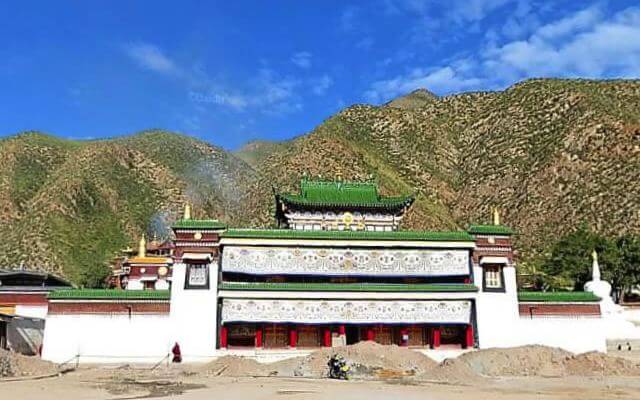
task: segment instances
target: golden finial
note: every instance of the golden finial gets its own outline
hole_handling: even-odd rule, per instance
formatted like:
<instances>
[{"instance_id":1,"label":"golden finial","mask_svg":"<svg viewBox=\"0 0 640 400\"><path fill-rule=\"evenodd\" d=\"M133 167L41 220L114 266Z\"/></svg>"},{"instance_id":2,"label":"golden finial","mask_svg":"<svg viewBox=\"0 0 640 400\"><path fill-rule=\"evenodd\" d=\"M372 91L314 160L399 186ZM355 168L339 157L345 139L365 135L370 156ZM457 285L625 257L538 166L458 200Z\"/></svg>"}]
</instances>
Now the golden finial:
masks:
<instances>
[{"instance_id":1,"label":"golden finial","mask_svg":"<svg viewBox=\"0 0 640 400\"><path fill-rule=\"evenodd\" d=\"M187 202L185 205L184 210L183 220L190 220L191 218L191 207L189 203Z\"/></svg>"},{"instance_id":2,"label":"golden finial","mask_svg":"<svg viewBox=\"0 0 640 400\"><path fill-rule=\"evenodd\" d=\"M594 249L591 254L593 262L598 262L598 255L596 250Z\"/></svg>"},{"instance_id":3,"label":"golden finial","mask_svg":"<svg viewBox=\"0 0 640 400\"><path fill-rule=\"evenodd\" d=\"M145 235L143 234L140 240L139 245L138 256L141 257L145 257L146 255L146 242Z\"/></svg>"},{"instance_id":4,"label":"golden finial","mask_svg":"<svg viewBox=\"0 0 640 400\"><path fill-rule=\"evenodd\" d=\"M494 207L493 210L493 225L500 225L500 217L499 212L497 207Z\"/></svg>"}]
</instances>

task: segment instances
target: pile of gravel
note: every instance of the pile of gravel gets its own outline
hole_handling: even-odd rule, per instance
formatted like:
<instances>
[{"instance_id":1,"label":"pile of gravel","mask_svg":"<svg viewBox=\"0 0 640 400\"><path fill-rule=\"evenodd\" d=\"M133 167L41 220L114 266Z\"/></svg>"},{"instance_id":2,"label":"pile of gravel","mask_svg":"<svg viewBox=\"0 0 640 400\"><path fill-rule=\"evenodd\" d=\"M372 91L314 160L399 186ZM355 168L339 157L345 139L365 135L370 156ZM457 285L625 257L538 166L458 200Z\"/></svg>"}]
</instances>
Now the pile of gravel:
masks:
<instances>
[{"instance_id":1,"label":"pile of gravel","mask_svg":"<svg viewBox=\"0 0 640 400\"><path fill-rule=\"evenodd\" d=\"M38 376L54 374L58 372L58 370L55 364L42 360L36 356L27 356L0 349L0 377L11 377L34 376Z\"/></svg>"}]
</instances>

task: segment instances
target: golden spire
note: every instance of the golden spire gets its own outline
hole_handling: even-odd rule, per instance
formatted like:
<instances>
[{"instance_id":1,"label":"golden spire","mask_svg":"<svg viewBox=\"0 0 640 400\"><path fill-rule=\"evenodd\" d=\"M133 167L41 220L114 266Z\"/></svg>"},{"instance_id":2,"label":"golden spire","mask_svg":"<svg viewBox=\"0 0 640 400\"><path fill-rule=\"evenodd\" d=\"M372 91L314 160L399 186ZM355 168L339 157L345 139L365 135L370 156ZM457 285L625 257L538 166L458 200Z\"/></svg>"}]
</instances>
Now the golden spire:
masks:
<instances>
[{"instance_id":1,"label":"golden spire","mask_svg":"<svg viewBox=\"0 0 640 400\"><path fill-rule=\"evenodd\" d=\"M191 218L191 207L189 203L187 202L185 205L184 210L183 220L190 220Z\"/></svg>"},{"instance_id":2,"label":"golden spire","mask_svg":"<svg viewBox=\"0 0 640 400\"><path fill-rule=\"evenodd\" d=\"M493 225L500 225L500 217L499 212L497 207L494 207L493 210Z\"/></svg>"},{"instance_id":3,"label":"golden spire","mask_svg":"<svg viewBox=\"0 0 640 400\"><path fill-rule=\"evenodd\" d=\"M145 257L146 255L146 242L145 235L143 234L140 240L139 244L138 257Z\"/></svg>"},{"instance_id":4,"label":"golden spire","mask_svg":"<svg viewBox=\"0 0 640 400\"><path fill-rule=\"evenodd\" d=\"M598 262L598 255L596 250L594 249L592 252L592 259L594 262Z\"/></svg>"}]
</instances>

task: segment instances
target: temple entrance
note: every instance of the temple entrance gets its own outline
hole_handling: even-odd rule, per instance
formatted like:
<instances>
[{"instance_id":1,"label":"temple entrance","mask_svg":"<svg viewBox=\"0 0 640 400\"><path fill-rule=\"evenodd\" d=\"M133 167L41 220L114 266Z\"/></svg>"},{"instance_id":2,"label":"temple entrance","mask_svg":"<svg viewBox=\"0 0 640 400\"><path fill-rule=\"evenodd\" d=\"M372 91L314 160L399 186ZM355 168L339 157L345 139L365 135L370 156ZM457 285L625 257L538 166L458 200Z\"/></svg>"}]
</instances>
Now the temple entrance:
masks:
<instances>
[{"instance_id":1,"label":"temple entrance","mask_svg":"<svg viewBox=\"0 0 640 400\"><path fill-rule=\"evenodd\" d=\"M357 326L350 325L345 327L346 329L346 343L347 345L351 345L356 343L360 341L360 328Z\"/></svg>"}]
</instances>

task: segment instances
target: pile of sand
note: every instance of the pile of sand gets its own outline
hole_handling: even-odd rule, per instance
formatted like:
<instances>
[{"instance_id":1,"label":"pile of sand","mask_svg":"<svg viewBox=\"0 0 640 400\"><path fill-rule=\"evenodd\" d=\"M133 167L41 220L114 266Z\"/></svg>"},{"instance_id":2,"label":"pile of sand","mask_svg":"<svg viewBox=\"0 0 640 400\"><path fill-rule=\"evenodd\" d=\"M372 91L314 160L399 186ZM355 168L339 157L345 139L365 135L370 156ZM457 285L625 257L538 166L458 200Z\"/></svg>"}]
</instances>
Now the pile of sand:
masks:
<instances>
[{"instance_id":1,"label":"pile of sand","mask_svg":"<svg viewBox=\"0 0 640 400\"><path fill-rule=\"evenodd\" d=\"M640 364L632 361L595 352L576 355L560 349L542 346L523 346L514 348L496 349L489 349L466 353L455 359L447 360L441 366L457 371L471 372L476 375L493 377L506 376L533 376L546 377L606 375L611 376L640 376Z\"/></svg>"},{"instance_id":2,"label":"pile of sand","mask_svg":"<svg viewBox=\"0 0 640 400\"><path fill-rule=\"evenodd\" d=\"M431 359L415 351L393 345L381 345L367 340L354 345L323 349L315 352L299 360L294 372L295 376L316 377L326 377L328 372L328 361L332 355L336 354L345 358L351 367L353 376L364 379L369 378L412 376L424 373L437 368L438 364Z\"/></svg>"},{"instance_id":3,"label":"pile of sand","mask_svg":"<svg viewBox=\"0 0 640 400\"><path fill-rule=\"evenodd\" d=\"M42 360L36 356L27 356L0 349L0 377L40 376L54 374L58 372L58 370L55 364Z\"/></svg>"},{"instance_id":4,"label":"pile of sand","mask_svg":"<svg viewBox=\"0 0 640 400\"><path fill-rule=\"evenodd\" d=\"M299 359L291 359L273 363L260 363L252 359L235 356L224 356L208 364L196 371L203 373L208 376L231 376L235 377L248 376L258 377L271 376L294 376L293 371Z\"/></svg>"},{"instance_id":5,"label":"pile of sand","mask_svg":"<svg viewBox=\"0 0 640 400\"><path fill-rule=\"evenodd\" d=\"M388 378L418 375L438 368L438 364L429 358L417 352L396 346L385 346L370 342L360 342L355 345L324 349L314 352L307 356L289 359L273 363L262 364L250 359L234 356L228 356L222 357L208 364L200 371L210 376L279 376L292 377L297 376L319 378L328 376L328 361L332 355L337 354L345 358L351 367L353 376L362 379Z\"/></svg>"},{"instance_id":6,"label":"pile of sand","mask_svg":"<svg viewBox=\"0 0 640 400\"><path fill-rule=\"evenodd\" d=\"M234 356L226 356L206 365L198 371L210 376L270 376L293 377L298 376L316 378L326 377L328 373L327 362L332 355L336 354L345 358L351 368L353 377L359 379L383 379L398 378L450 382L467 382L488 377L515 376L559 377L564 376L640 376L640 364L632 361L595 352L576 355L560 349L542 346L528 346L500 349L488 349L465 353L458 358L445 360L439 364L421 353L395 345L385 346L370 342L360 342L354 345L322 349L305 356L267 364L259 363L251 359Z\"/></svg>"}]
</instances>

